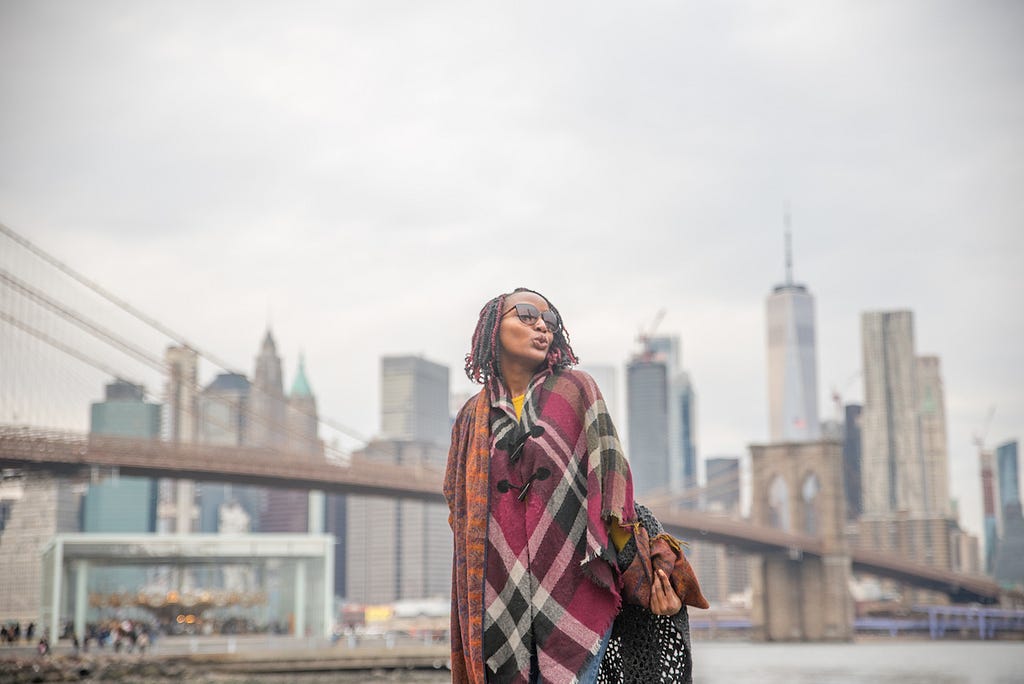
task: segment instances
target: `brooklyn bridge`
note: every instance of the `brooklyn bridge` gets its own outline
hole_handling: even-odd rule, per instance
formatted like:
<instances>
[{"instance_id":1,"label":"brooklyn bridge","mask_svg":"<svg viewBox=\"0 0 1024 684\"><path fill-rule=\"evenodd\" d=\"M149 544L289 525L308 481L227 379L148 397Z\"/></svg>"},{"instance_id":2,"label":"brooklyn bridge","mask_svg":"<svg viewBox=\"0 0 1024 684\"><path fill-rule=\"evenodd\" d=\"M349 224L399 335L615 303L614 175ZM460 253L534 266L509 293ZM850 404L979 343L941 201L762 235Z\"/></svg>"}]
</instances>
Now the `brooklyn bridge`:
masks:
<instances>
[{"instance_id":1,"label":"brooklyn bridge","mask_svg":"<svg viewBox=\"0 0 1024 684\"><path fill-rule=\"evenodd\" d=\"M167 443L163 441L51 432L26 427L0 426L0 468L19 470L41 470L63 475L88 477L93 468L115 469L122 475L161 478L177 478L351 494L443 502L440 470L419 466L390 465L357 460L346 464L308 463L271 450ZM668 529L685 539L697 539L727 545L755 554L780 553L795 557L820 557L823 553L823 538L802 535L719 515L675 507L663 507L656 512ZM991 580L937 569L884 553L856 550L849 555L854 569L946 594L956 602L994 603L999 597L999 587Z\"/></svg>"},{"instance_id":2,"label":"brooklyn bridge","mask_svg":"<svg viewBox=\"0 0 1024 684\"><path fill-rule=\"evenodd\" d=\"M80 378L148 378L150 383L193 396L200 390L195 377L184 376L153 348L154 343L185 350L228 372L230 365L42 250L11 229L0 225L6 255L0 271L0 325L4 326L4 409L0 429L0 466L7 481L47 474L79 483L120 476L252 486L306 493L311 507L319 493L441 504L441 462L420 459L409 463L381 463L321 441L294 452L286 440L257 447L222 443L202 443L185 435L182 425L196 423L195 409L183 404L171 410L170 426L146 438L101 434L62 426L69 402L83 403ZM846 587L852 572L872 576L944 596L952 603L998 603L1001 589L988 578L965 574L896 554L852 546L847 542L838 444L826 440L810 445L753 445L752 515L745 518L700 510L692 502L652 501L652 508L669 531L684 539L726 546L754 557L752 626L764 639L850 639L854 620ZM768 484L797 470L793 463L800 463L800 478L812 472L822 492L805 524L785 524L770 514ZM60 577L69 570L51 559L46 616L55 633L67 602ZM310 413L305 417L358 443L367 441L337 421ZM96 301L143 332L136 337L96 311ZM257 417L249 407L247 416L266 432L295 430L282 422ZM325 615L316 625L326 636L332 628L330 597L320 602ZM85 609L83 570L75 610L76 631L80 629ZM293 577L297 593L306 590L307 577L304 569ZM310 535L322 533L308 513ZM787 490L798 493L801 483L795 478ZM161 399L174 405L173 390ZM795 499L794 512L801 515L800 501ZM302 610L292 617L302 625ZM13 553L0 544L0 554Z\"/></svg>"}]
</instances>

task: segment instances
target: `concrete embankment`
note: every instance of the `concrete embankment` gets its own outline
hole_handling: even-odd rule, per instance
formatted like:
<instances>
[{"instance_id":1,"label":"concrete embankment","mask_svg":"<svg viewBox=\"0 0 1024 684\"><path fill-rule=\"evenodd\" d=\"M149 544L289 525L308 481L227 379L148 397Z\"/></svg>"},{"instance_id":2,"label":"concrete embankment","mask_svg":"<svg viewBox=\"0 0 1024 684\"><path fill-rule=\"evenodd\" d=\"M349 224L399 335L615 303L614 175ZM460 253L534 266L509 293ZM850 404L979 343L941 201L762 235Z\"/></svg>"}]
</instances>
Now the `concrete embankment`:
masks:
<instances>
[{"instance_id":1,"label":"concrete embankment","mask_svg":"<svg viewBox=\"0 0 1024 684\"><path fill-rule=\"evenodd\" d=\"M0 657L0 682L118 681L146 682L195 681L221 682L246 681L249 676L263 681L271 675L304 675L378 672L402 670L402 682L436 681L439 674L447 672L449 650L446 646L405 646L387 649L363 648L352 650L320 650L312 652L268 651L255 653L175 655L171 656L145 655L86 654L81 656L63 655L43 657ZM431 674L425 679L412 675L416 670ZM379 675L371 678L381 681L388 681Z\"/></svg>"}]
</instances>

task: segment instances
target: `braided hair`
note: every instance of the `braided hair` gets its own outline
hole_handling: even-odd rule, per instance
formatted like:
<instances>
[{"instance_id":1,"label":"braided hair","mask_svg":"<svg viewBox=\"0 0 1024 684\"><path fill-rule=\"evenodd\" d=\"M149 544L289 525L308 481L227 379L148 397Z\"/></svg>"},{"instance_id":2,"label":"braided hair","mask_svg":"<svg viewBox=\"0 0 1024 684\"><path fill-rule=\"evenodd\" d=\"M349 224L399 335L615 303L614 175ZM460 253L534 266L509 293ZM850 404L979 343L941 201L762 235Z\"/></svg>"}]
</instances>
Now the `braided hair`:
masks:
<instances>
[{"instance_id":1,"label":"braided hair","mask_svg":"<svg viewBox=\"0 0 1024 684\"><path fill-rule=\"evenodd\" d=\"M536 291L520 287L509 293L501 294L488 301L481 310L472 338L470 351L465 357L465 372L471 381L483 384L491 377L501 377L499 340L498 333L507 298L514 294L525 292L536 294L547 302L549 309L556 314L561 324L558 331L554 334L546 359L547 367L553 371L569 367L580 363L570 345L568 332L556 307L545 297Z\"/></svg>"}]
</instances>

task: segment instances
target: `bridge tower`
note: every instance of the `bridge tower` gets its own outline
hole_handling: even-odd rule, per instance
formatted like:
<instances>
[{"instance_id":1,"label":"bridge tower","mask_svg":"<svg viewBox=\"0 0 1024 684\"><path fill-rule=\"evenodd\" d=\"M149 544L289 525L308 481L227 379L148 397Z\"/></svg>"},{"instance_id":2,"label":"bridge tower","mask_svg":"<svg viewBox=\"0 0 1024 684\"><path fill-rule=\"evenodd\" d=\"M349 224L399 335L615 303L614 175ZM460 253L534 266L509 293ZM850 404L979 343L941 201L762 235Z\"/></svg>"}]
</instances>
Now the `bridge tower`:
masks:
<instances>
[{"instance_id":1,"label":"bridge tower","mask_svg":"<svg viewBox=\"0 0 1024 684\"><path fill-rule=\"evenodd\" d=\"M752 579L753 601L751 617L755 636L767 641L818 641L851 640L853 632L853 609L848 587L851 563L844 527L846 521L841 444L837 440L751 445L752 479L752 522L819 540L822 552L820 557L802 553L798 550L765 554L752 560Z\"/></svg>"}]
</instances>

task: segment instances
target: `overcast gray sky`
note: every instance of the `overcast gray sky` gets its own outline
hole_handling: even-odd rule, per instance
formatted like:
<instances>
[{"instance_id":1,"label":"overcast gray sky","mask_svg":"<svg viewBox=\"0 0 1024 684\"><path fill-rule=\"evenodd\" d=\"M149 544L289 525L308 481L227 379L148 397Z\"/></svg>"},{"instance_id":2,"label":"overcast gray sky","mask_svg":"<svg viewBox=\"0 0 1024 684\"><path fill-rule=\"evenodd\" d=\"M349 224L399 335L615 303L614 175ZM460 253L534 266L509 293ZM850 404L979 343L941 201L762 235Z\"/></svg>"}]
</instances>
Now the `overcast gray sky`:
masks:
<instances>
[{"instance_id":1,"label":"overcast gray sky","mask_svg":"<svg viewBox=\"0 0 1024 684\"><path fill-rule=\"evenodd\" d=\"M1024 4L1017 2L726 2L568 3L278 2L1 2L0 16L0 221L238 367L250 369L269 316L291 381L300 348L323 413L371 435L378 429L378 356L418 352L452 367L453 390L470 389L460 369L477 310L493 294L522 284L544 292L561 309L583 362L622 365L633 349L637 330L666 308L659 332L682 335L684 360L698 391L700 455L742 454L749 443L767 439L763 299L783 274L782 207L792 204L796 277L817 297L821 411L830 417L833 385L850 401L862 398L859 314L866 310L909 308L915 312L918 351L942 357L949 422L951 483L969 529L980 530L980 486L971 434L996 406L988 442L1024 437L1024 366L1021 362L1024 153Z\"/></svg>"}]
</instances>

